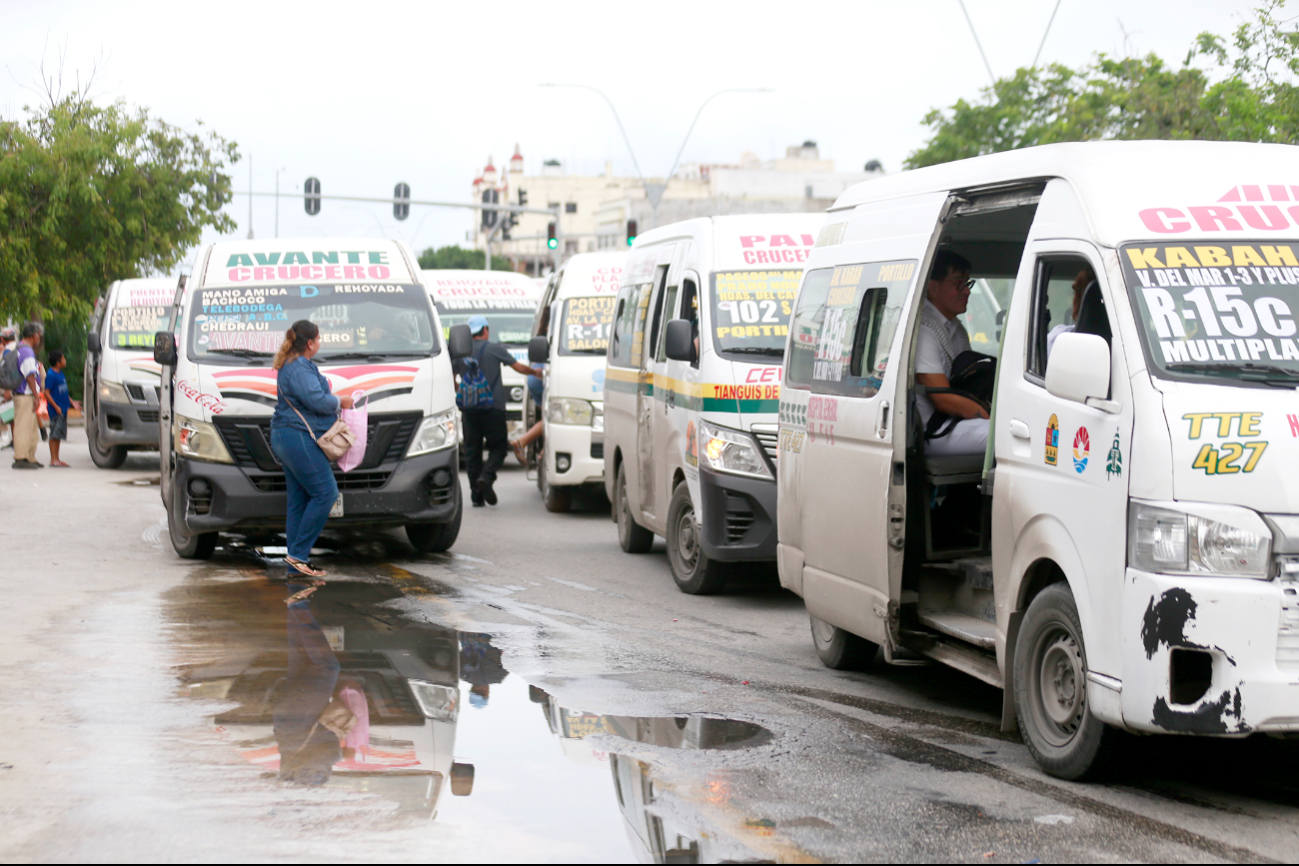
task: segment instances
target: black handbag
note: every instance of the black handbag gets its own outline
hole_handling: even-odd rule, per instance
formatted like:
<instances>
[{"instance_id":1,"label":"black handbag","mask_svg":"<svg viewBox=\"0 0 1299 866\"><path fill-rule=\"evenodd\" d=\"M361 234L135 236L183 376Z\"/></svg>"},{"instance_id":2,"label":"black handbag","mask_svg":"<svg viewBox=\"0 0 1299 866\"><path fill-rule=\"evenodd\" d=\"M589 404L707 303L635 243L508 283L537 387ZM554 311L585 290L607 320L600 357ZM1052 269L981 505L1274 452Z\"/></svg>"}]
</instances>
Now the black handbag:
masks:
<instances>
[{"instance_id":1,"label":"black handbag","mask_svg":"<svg viewBox=\"0 0 1299 866\"><path fill-rule=\"evenodd\" d=\"M953 360L951 373L949 377L950 388L926 388L926 394L955 394L974 401L987 411L990 411L995 384L997 359L971 350L960 352ZM925 427L925 437L929 440L941 438L949 434L960 421L964 419L935 410Z\"/></svg>"}]
</instances>

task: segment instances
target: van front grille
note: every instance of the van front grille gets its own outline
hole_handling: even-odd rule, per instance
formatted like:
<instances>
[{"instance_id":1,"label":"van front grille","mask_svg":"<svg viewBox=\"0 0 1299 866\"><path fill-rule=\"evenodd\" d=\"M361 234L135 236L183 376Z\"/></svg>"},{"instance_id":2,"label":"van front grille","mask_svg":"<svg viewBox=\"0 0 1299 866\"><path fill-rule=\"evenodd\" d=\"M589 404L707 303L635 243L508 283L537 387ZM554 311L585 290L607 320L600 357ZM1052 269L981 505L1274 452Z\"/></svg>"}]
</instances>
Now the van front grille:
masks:
<instances>
[{"instance_id":1,"label":"van front grille","mask_svg":"<svg viewBox=\"0 0 1299 866\"><path fill-rule=\"evenodd\" d=\"M359 490L370 490L382 488L388 481L393 473L385 471L355 471L347 473L335 473L335 480L340 491ZM248 477L259 491L269 493L284 492L287 488L284 474L280 473L249 475Z\"/></svg>"},{"instance_id":2,"label":"van front grille","mask_svg":"<svg viewBox=\"0 0 1299 866\"><path fill-rule=\"evenodd\" d=\"M778 455L779 429L773 425L769 426L765 425L753 425L752 432L773 466L777 463Z\"/></svg>"},{"instance_id":3,"label":"van front grille","mask_svg":"<svg viewBox=\"0 0 1299 866\"><path fill-rule=\"evenodd\" d=\"M1299 669L1299 575L1292 573L1279 577L1277 584L1282 590L1280 619L1279 621L1276 658L1278 666L1288 669Z\"/></svg>"},{"instance_id":4,"label":"van front grille","mask_svg":"<svg viewBox=\"0 0 1299 866\"><path fill-rule=\"evenodd\" d=\"M271 472L279 470L280 465L271 451L270 416L248 417L217 416L214 422L236 465ZM370 414L368 419L366 453L358 469L373 469L383 464L401 461L423 417L421 412Z\"/></svg>"}]
</instances>

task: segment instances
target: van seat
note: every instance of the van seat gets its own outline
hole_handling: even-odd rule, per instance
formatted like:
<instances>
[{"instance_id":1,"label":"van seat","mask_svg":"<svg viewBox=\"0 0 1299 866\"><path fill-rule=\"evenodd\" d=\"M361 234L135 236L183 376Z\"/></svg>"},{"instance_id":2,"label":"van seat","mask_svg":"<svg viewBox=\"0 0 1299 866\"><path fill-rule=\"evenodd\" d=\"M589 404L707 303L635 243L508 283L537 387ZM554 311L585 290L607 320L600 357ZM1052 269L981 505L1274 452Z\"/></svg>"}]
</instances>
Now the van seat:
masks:
<instances>
[{"instance_id":1,"label":"van seat","mask_svg":"<svg viewBox=\"0 0 1299 866\"><path fill-rule=\"evenodd\" d=\"M972 482L982 480L984 464L984 453L972 454L925 456L924 461L926 474L934 485Z\"/></svg>"}]
</instances>

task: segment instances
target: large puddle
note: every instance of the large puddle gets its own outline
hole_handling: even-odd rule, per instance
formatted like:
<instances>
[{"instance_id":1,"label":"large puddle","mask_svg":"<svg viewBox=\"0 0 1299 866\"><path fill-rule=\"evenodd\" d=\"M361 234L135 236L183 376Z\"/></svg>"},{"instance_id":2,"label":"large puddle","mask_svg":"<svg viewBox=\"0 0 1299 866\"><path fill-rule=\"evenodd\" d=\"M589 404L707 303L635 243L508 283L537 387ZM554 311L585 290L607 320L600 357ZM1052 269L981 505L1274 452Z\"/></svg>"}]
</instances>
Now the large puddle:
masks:
<instances>
[{"instance_id":1,"label":"large puddle","mask_svg":"<svg viewBox=\"0 0 1299 866\"><path fill-rule=\"evenodd\" d=\"M285 600L308 587L269 580L264 569L207 567L175 600L175 617L184 623L185 640L203 662L187 667L182 679L191 696L224 708L210 719L214 732L271 786L338 789L344 796L383 798L411 823L428 822L428 830L474 861L706 862L721 859L759 859L759 850L744 843L772 835L774 823L759 816L731 816L732 838L720 838L704 813L726 808L725 789L708 780L681 786L681 767L663 773L654 757L694 751L704 760L696 775L724 774L728 754L767 745L771 732L752 722L694 715L645 717L604 714L585 707L568 707L507 671L490 635L459 631L416 619L409 605L393 604L405 595L389 582L333 582L289 604Z\"/></svg>"}]
</instances>

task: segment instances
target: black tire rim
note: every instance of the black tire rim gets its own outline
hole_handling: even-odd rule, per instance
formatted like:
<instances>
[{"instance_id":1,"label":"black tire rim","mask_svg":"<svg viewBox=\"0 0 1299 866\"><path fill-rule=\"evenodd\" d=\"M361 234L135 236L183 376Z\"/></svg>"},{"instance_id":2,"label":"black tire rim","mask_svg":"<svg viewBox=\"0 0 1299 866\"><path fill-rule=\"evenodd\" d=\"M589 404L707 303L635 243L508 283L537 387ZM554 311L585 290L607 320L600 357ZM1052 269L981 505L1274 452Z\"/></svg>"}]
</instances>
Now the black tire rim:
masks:
<instances>
[{"instance_id":1,"label":"black tire rim","mask_svg":"<svg viewBox=\"0 0 1299 866\"><path fill-rule=\"evenodd\" d=\"M681 572L693 577L699 562L700 551L698 533L698 529L693 519L693 510L688 503L679 509L675 524L675 532L672 547Z\"/></svg>"},{"instance_id":2,"label":"black tire rim","mask_svg":"<svg viewBox=\"0 0 1299 866\"><path fill-rule=\"evenodd\" d=\"M811 617L811 629L816 647L824 649L828 648L833 640L835 635L835 627L828 623L815 617Z\"/></svg>"},{"instance_id":3,"label":"black tire rim","mask_svg":"<svg viewBox=\"0 0 1299 866\"><path fill-rule=\"evenodd\" d=\"M1043 627L1035 637L1029 667L1029 711L1036 729L1049 745L1059 748L1069 745L1081 728L1086 712L1086 667L1080 640L1069 624L1056 620Z\"/></svg>"}]
</instances>

